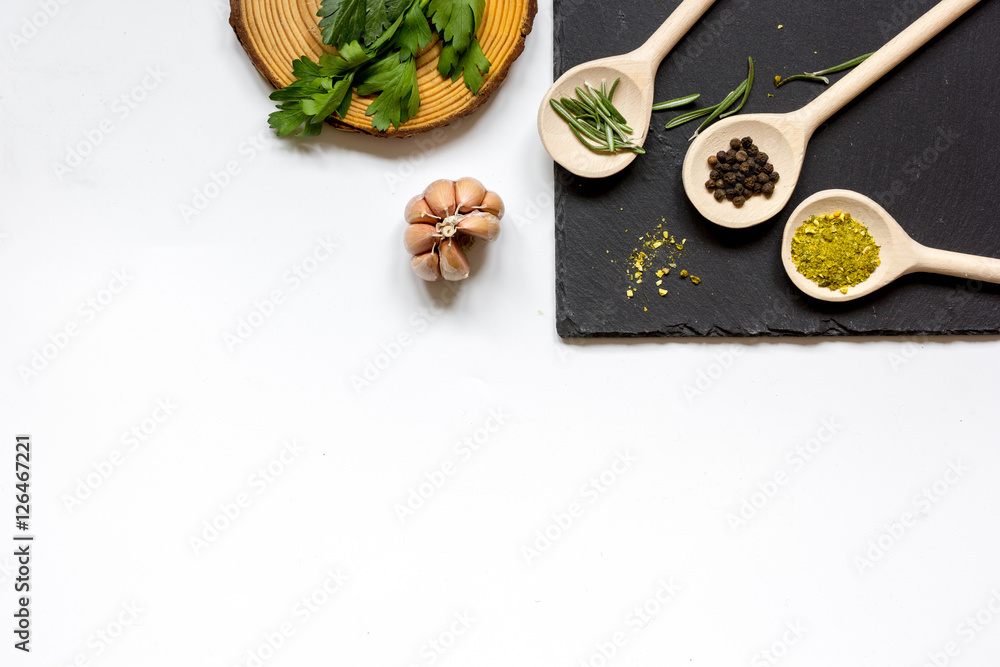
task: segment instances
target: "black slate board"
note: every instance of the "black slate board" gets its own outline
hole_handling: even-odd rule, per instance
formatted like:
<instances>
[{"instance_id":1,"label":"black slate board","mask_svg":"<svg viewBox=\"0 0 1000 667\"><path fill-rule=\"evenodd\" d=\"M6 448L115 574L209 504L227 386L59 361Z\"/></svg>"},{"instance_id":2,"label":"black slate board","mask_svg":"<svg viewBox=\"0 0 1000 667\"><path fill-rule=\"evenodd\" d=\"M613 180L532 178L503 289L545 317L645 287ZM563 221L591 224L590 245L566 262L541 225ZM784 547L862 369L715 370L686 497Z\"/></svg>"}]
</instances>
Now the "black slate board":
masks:
<instances>
[{"instance_id":1,"label":"black slate board","mask_svg":"<svg viewBox=\"0 0 1000 667\"><path fill-rule=\"evenodd\" d=\"M1000 86L1000 2L985 0L821 126L811 140L802 176L787 208L771 221L750 230L727 230L704 220L687 200L680 182L681 166L695 122L667 132L662 127L676 112L655 112L644 154L620 175L598 180L580 179L555 166L557 325L559 336L762 336L1000 334L1000 286L920 273L905 277L869 297L837 305L802 296L785 275L779 256L781 234L789 213L808 195L829 188L847 188L869 195L886 207L918 242L950 250L1000 257L1000 193L995 169L1000 159ZM745 75L747 55L754 57L758 79L744 112L786 112L802 107L825 89L822 85L796 81L775 90L772 77L832 66L879 47L933 5L935 0L842 0L832 4L794 0L719 0L666 58L655 81L657 101L701 92L700 106L721 100ZM589 0L555 0L555 77L579 62L635 49L679 4L677 0L634 0L612 3ZM669 296L658 297L651 272L630 301L625 263L640 234L653 231L661 223L678 239L687 238L680 265L664 282ZM684 266L704 280L698 287L675 276Z\"/></svg>"}]
</instances>

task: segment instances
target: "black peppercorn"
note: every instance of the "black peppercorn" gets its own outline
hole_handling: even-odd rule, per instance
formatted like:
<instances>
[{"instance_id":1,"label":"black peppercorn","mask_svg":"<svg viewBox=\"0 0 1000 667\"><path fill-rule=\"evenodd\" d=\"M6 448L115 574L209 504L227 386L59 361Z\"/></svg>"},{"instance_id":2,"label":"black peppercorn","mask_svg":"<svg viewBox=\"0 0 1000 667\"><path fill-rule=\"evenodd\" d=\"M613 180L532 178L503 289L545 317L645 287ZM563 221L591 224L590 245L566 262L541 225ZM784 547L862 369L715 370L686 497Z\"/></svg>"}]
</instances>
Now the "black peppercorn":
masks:
<instances>
[{"instance_id":1,"label":"black peppercorn","mask_svg":"<svg viewBox=\"0 0 1000 667\"><path fill-rule=\"evenodd\" d=\"M736 153L734 157L737 162L742 163L747 161L748 157L745 151L740 150Z\"/></svg>"},{"instance_id":2,"label":"black peppercorn","mask_svg":"<svg viewBox=\"0 0 1000 667\"><path fill-rule=\"evenodd\" d=\"M716 187L724 189L725 188L725 184L723 180L718 178L715 182Z\"/></svg>"},{"instance_id":3,"label":"black peppercorn","mask_svg":"<svg viewBox=\"0 0 1000 667\"><path fill-rule=\"evenodd\" d=\"M717 170L712 170L709 175L711 179L715 180L720 178L720 172Z\"/></svg>"},{"instance_id":4,"label":"black peppercorn","mask_svg":"<svg viewBox=\"0 0 1000 667\"><path fill-rule=\"evenodd\" d=\"M779 180L779 176L778 172L773 172L769 175L770 181L771 183L775 183Z\"/></svg>"},{"instance_id":5,"label":"black peppercorn","mask_svg":"<svg viewBox=\"0 0 1000 667\"><path fill-rule=\"evenodd\" d=\"M713 180L708 180L705 185L707 189L713 189L717 186L715 186L715 181Z\"/></svg>"},{"instance_id":6,"label":"black peppercorn","mask_svg":"<svg viewBox=\"0 0 1000 667\"><path fill-rule=\"evenodd\" d=\"M719 151L715 156L717 163L724 163L726 160L726 153L723 151Z\"/></svg>"},{"instance_id":7,"label":"black peppercorn","mask_svg":"<svg viewBox=\"0 0 1000 667\"><path fill-rule=\"evenodd\" d=\"M744 185L747 187L751 187L758 182L754 175L751 175L745 178Z\"/></svg>"},{"instance_id":8,"label":"black peppercorn","mask_svg":"<svg viewBox=\"0 0 1000 667\"><path fill-rule=\"evenodd\" d=\"M734 190L737 195L744 195L746 190L743 184L737 183L734 188Z\"/></svg>"},{"instance_id":9,"label":"black peppercorn","mask_svg":"<svg viewBox=\"0 0 1000 667\"><path fill-rule=\"evenodd\" d=\"M762 193L766 196L770 196L774 193L774 188L773 184L769 183L765 183L762 187Z\"/></svg>"},{"instance_id":10,"label":"black peppercorn","mask_svg":"<svg viewBox=\"0 0 1000 667\"><path fill-rule=\"evenodd\" d=\"M749 148L752 144L753 146L753 141L751 137L747 136L742 139L741 143L744 149L745 148Z\"/></svg>"},{"instance_id":11,"label":"black peppercorn","mask_svg":"<svg viewBox=\"0 0 1000 667\"><path fill-rule=\"evenodd\" d=\"M754 185L753 192L758 194L762 192L763 188L763 186L759 183L758 183ZM772 192L773 190L773 185L772 187Z\"/></svg>"},{"instance_id":12,"label":"black peppercorn","mask_svg":"<svg viewBox=\"0 0 1000 667\"><path fill-rule=\"evenodd\" d=\"M732 172L727 172L723 177L723 182L727 185L732 186L737 180L737 174Z\"/></svg>"},{"instance_id":13,"label":"black peppercorn","mask_svg":"<svg viewBox=\"0 0 1000 667\"><path fill-rule=\"evenodd\" d=\"M741 164L740 163L739 170L741 173L745 174L749 172L749 167L748 163L745 162Z\"/></svg>"},{"instance_id":14,"label":"black peppercorn","mask_svg":"<svg viewBox=\"0 0 1000 667\"><path fill-rule=\"evenodd\" d=\"M746 200L744 196L740 195L733 198L733 204L738 208L743 206Z\"/></svg>"},{"instance_id":15,"label":"black peppercorn","mask_svg":"<svg viewBox=\"0 0 1000 667\"><path fill-rule=\"evenodd\" d=\"M760 171L756 176L757 181L762 184L768 182L770 176L766 172Z\"/></svg>"},{"instance_id":16,"label":"black peppercorn","mask_svg":"<svg viewBox=\"0 0 1000 667\"><path fill-rule=\"evenodd\" d=\"M768 154L763 152L759 152L755 157L756 162L759 164L766 164L769 158Z\"/></svg>"},{"instance_id":17,"label":"black peppercorn","mask_svg":"<svg viewBox=\"0 0 1000 667\"><path fill-rule=\"evenodd\" d=\"M736 195L736 193L734 189L730 188L725 190L725 195L727 199L732 200Z\"/></svg>"},{"instance_id":18,"label":"black peppercorn","mask_svg":"<svg viewBox=\"0 0 1000 667\"><path fill-rule=\"evenodd\" d=\"M763 171L768 174L772 174L774 170L774 166L770 163L766 163L763 168Z\"/></svg>"},{"instance_id":19,"label":"black peppercorn","mask_svg":"<svg viewBox=\"0 0 1000 667\"><path fill-rule=\"evenodd\" d=\"M747 162L750 166L750 170L754 171L756 170L758 166L756 162L753 158L748 158Z\"/></svg>"},{"instance_id":20,"label":"black peppercorn","mask_svg":"<svg viewBox=\"0 0 1000 667\"><path fill-rule=\"evenodd\" d=\"M748 155L755 156L759 153L759 151L758 147L754 144L753 144L748 148L746 149L748 154Z\"/></svg>"},{"instance_id":21,"label":"black peppercorn","mask_svg":"<svg viewBox=\"0 0 1000 667\"><path fill-rule=\"evenodd\" d=\"M720 189L716 189L713 194L714 198L718 201L720 201L725 198L726 195L724 190Z\"/></svg>"},{"instance_id":22,"label":"black peppercorn","mask_svg":"<svg viewBox=\"0 0 1000 667\"><path fill-rule=\"evenodd\" d=\"M713 155L708 158L708 162L710 166L714 167L718 164L718 159L716 155Z\"/></svg>"},{"instance_id":23,"label":"black peppercorn","mask_svg":"<svg viewBox=\"0 0 1000 667\"><path fill-rule=\"evenodd\" d=\"M732 149L730 149L725 153L726 161L730 162L734 161L736 153L736 151Z\"/></svg>"},{"instance_id":24,"label":"black peppercorn","mask_svg":"<svg viewBox=\"0 0 1000 667\"><path fill-rule=\"evenodd\" d=\"M741 146L741 142L740 139L736 138L732 138L730 142L730 147L735 150L739 150Z\"/></svg>"}]
</instances>

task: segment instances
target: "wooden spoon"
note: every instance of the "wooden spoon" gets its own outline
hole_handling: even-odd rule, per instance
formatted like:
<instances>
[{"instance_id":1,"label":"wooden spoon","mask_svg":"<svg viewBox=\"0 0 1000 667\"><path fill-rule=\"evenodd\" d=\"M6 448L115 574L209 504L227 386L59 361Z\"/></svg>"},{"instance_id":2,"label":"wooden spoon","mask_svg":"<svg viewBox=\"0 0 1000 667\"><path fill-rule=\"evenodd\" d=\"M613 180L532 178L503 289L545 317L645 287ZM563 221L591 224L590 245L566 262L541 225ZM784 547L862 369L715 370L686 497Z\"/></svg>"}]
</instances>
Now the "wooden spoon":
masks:
<instances>
[{"instance_id":1,"label":"wooden spoon","mask_svg":"<svg viewBox=\"0 0 1000 667\"><path fill-rule=\"evenodd\" d=\"M973 6L980 0L943 0L808 105L797 111L784 114L755 114L731 116L710 126L693 141L686 155L682 171L683 186L690 200L701 214L710 221L729 228L745 228L761 223L775 216L789 201L800 174L808 141L818 126ZM728 200L717 201L705 186L710 169L706 159L721 150L728 150L730 139L750 136L761 151L766 152L780 178L771 197L756 195L748 198L743 208L737 208Z\"/></svg>"},{"instance_id":2,"label":"wooden spoon","mask_svg":"<svg viewBox=\"0 0 1000 667\"><path fill-rule=\"evenodd\" d=\"M868 197L849 190L825 190L810 196L795 209L786 224L782 240L781 257L786 272L794 284L809 296L826 301L848 301L865 296L907 274L917 272L933 273L1000 284L1000 260L930 248L922 245L912 239L884 208ZM879 255L881 263L867 280L848 289L846 294L818 285L798 272L791 257L791 241L799 226L813 215L831 214L840 210L866 226L880 248Z\"/></svg>"},{"instance_id":3,"label":"wooden spoon","mask_svg":"<svg viewBox=\"0 0 1000 667\"><path fill-rule=\"evenodd\" d=\"M611 175L625 168L638 154L628 151L608 154L595 152L580 143L566 122L551 107L550 100L564 97L575 99L575 88L588 82L596 88L605 80L609 88L616 79L620 79L613 102L633 130L632 141L641 147L646 138L652 111L655 73L664 57L712 4L716 0L684 0L652 36L639 48L627 54L595 60L578 65L564 73L550 88L543 99L538 112L538 131L545 148L555 161L571 172L582 177L597 178Z\"/></svg>"}]
</instances>

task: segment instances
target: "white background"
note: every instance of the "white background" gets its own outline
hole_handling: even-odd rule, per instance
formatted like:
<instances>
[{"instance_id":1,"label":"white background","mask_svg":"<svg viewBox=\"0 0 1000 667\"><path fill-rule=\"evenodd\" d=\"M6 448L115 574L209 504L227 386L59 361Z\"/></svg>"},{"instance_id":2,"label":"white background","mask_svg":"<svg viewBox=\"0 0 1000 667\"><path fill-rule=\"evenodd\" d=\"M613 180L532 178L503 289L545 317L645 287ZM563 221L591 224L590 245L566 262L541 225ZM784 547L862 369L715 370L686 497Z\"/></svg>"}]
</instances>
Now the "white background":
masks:
<instances>
[{"instance_id":1,"label":"white background","mask_svg":"<svg viewBox=\"0 0 1000 667\"><path fill-rule=\"evenodd\" d=\"M13 545L13 440L19 432L33 435L32 653L13 650L13 546L0 548L0 663L50 666L303 665L857 665L993 665L1000 654L1000 456L996 447L998 340L559 342L554 330L552 168L533 129L536 104L551 80L551 3L543 2L525 50L497 95L471 118L420 143L348 135L328 129L315 141L276 141L266 127L269 90L236 41L222 0L139 3L65 0L42 22L38 0L5 0L0 10L0 187L0 406L2 543ZM402 205L433 179L474 175L505 198L508 212L500 240L477 255L473 276L455 296L415 280L402 247ZM59 168L100 127L111 128L77 167ZM231 160L240 170L223 189L209 187ZM250 314L277 290L283 299L262 319ZM198 215L182 214L198 193L214 195ZM258 324L239 345L226 340L249 318ZM421 492L427 497L412 515L398 511ZM313 269L299 284L289 277L296 266ZM339 246L327 255L317 239ZM478 452L461 443L479 437Z\"/></svg>"}]
</instances>

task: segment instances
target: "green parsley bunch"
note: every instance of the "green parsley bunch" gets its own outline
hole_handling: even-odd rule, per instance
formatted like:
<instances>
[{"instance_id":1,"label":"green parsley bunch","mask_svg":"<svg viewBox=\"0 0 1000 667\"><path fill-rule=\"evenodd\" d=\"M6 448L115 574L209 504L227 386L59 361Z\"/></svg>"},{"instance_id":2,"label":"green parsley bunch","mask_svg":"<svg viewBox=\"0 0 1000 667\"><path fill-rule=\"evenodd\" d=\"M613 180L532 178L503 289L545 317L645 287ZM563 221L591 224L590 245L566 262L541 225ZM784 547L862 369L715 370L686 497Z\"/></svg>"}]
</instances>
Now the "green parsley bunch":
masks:
<instances>
[{"instance_id":1,"label":"green parsley bunch","mask_svg":"<svg viewBox=\"0 0 1000 667\"><path fill-rule=\"evenodd\" d=\"M318 63L305 56L293 62L293 73L297 80L269 96L278 103L278 109L269 116L269 124L281 136L296 134L315 136L320 133L324 120L332 114L342 118L348 113L353 89L360 95L377 95L366 111L378 131L399 126L417 113L420 104L416 72L416 56L433 38L431 25L444 42L437 69L455 82L461 75L468 89L477 94L490 67L476 36L485 8L485 0L323 0L318 13L323 42L335 48L338 53L321 55Z\"/></svg>"}]
</instances>

